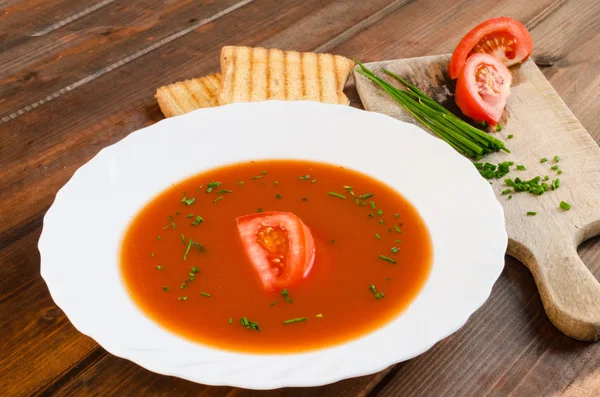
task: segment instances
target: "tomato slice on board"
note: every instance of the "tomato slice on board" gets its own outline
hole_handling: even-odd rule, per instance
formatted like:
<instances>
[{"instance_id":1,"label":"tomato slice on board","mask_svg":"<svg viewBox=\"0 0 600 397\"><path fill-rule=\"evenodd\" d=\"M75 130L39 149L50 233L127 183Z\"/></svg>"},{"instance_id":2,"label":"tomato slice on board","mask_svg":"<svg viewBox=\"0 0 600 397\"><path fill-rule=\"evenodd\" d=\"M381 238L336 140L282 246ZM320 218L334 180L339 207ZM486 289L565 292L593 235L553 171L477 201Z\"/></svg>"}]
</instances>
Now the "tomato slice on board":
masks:
<instances>
[{"instance_id":1,"label":"tomato slice on board","mask_svg":"<svg viewBox=\"0 0 600 397\"><path fill-rule=\"evenodd\" d=\"M501 116L509 95L512 78L511 74L507 67L495 57L485 53L479 53L470 56L460 73L456 84L455 97L455 102L465 115L477 121L485 121L492 126L497 124Z\"/></svg>"},{"instance_id":2,"label":"tomato slice on board","mask_svg":"<svg viewBox=\"0 0 600 397\"><path fill-rule=\"evenodd\" d=\"M494 56L508 67L526 60L532 52L533 42L530 34L524 25L514 19L506 17L500 17L487 20L479 24L463 37L453 52L449 66L449 74L452 79L456 79L469 56L475 53L488 53Z\"/></svg>"},{"instance_id":3,"label":"tomato slice on board","mask_svg":"<svg viewBox=\"0 0 600 397\"><path fill-rule=\"evenodd\" d=\"M262 283L264 289L270 291L286 288L308 276L312 267L315 256L315 243L309 229L297 216L290 212L277 212L273 211L247 215L236 218L238 230L246 255L253 266Z\"/></svg>"}]
</instances>

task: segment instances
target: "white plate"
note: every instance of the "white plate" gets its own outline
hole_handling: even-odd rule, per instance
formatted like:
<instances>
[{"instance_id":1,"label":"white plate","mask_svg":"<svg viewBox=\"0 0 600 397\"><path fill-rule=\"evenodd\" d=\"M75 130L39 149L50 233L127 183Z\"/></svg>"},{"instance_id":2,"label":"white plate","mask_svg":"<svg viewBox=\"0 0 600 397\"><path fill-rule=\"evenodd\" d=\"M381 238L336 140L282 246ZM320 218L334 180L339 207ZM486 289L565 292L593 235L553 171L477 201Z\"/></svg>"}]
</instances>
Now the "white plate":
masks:
<instances>
[{"instance_id":1,"label":"white plate","mask_svg":"<svg viewBox=\"0 0 600 397\"><path fill-rule=\"evenodd\" d=\"M210 385L228 385L246 388L267 389L289 386L316 386L380 371L392 364L415 357L460 328L487 298L503 267L507 240L503 212L490 187L471 163L446 144L411 124L401 122L384 115L357 110L350 107L306 102L269 102L237 104L200 110L156 123L103 150L75 173L71 180L61 189L46 216L39 244L41 255L41 272L57 305L61 307L77 329L93 338L110 353L130 360L152 371ZM210 168L234 162L270 158L312 160L342 165L370 175L400 191L420 212L431 234L434 258L431 273L423 289L407 309L387 325L359 339L331 348L298 354L276 355L243 354L218 350L187 340L164 329L146 317L130 298L121 279L118 261L121 239L132 217L153 197L174 183Z\"/></svg>"}]
</instances>

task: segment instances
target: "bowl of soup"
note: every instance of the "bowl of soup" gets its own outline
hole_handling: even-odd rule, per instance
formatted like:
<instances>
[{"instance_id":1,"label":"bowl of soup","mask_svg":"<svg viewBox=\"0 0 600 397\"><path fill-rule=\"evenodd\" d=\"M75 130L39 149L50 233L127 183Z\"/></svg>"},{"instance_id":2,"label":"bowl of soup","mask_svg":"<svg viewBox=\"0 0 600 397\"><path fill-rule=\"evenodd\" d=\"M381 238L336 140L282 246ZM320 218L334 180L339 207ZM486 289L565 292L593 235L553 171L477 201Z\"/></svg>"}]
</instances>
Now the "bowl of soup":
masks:
<instances>
[{"instance_id":1,"label":"bowl of soup","mask_svg":"<svg viewBox=\"0 0 600 397\"><path fill-rule=\"evenodd\" d=\"M488 184L468 160L454 152L452 148L413 125L381 115L342 106L303 102L268 101L204 109L154 124L105 149L78 170L58 194L46 216L39 244L42 261L41 271L55 301L79 330L93 338L109 352L130 360L150 370L205 384L267 389L289 386L314 386L375 372L419 354L455 331L484 303L503 267L507 240L502 209Z\"/></svg>"}]
</instances>

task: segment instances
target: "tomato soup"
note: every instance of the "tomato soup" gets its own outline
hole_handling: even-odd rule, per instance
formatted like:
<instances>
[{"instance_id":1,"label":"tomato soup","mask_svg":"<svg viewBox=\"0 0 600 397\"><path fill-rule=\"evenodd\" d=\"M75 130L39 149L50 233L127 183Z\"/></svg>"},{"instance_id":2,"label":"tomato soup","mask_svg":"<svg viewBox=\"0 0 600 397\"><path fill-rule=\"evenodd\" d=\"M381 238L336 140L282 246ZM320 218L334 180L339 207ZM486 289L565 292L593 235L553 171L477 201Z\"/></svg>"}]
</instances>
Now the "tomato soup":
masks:
<instances>
[{"instance_id":1,"label":"tomato soup","mask_svg":"<svg viewBox=\"0 0 600 397\"><path fill-rule=\"evenodd\" d=\"M223 350L260 353L279 353L307 351L339 344L364 335L384 325L402 312L418 294L429 274L432 260L432 247L428 230L415 208L395 190L363 174L339 166L303 161L274 160L242 163L211 170L178 183L151 200L132 221L124 236L121 254L122 276L131 296L144 313L165 328L188 339ZM238 218L260 213L271 214L305 225L310 234L291 238L284 244L279 268L259 269L250 252L260 252L264 246L263 233L241 237ZM291 222L278 229L285 243L285 234L295 224ZM295 273L287 278L280 278L296 266ZM264 275L272 278L265 283ZM305 256L292 257L299 252Z\"/></svg>"}]
</instances>

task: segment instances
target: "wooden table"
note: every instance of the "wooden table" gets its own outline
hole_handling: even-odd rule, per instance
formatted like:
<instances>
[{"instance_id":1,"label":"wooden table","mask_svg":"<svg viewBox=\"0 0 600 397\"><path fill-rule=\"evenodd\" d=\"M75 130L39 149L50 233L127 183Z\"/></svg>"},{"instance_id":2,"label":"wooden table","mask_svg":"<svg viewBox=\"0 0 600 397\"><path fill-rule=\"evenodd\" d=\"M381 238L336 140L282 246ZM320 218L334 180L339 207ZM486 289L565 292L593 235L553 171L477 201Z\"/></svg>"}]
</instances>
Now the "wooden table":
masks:
<instances>
[{"instance_id":1,"label":"wooden table","mask_svg":"<svg viewBox=\"0 0 600 397\"><path fill-rule=\"evenodd\" d=\"M167 395L244 396L264 393L221 387L209 387L152 373L107 353L92 340L76 331L62 311L54 304L39 273L40 258L36 247L44 215L58 190L76 170L102 148L163 118L153 97L156 86L216 71L219 51L224 44L258 45L285 49L328 51L368 61L451 52L462 35L475 23L490 17L504 15L521 20L531 31L535 42L534 58L558 92L595 139L600 141L600 3L596 0L477 1L451 0L284 0L71 0L2 0L0 4L0 395L120 396ZM546 318L533 279L524 266L507 256L506 267L487 302L462 329L421 356L378 373L318 388L276 390L264 395L305 396L371 396L526 395L596 396L600 391L600 344L584 344L561 335ZM585 242L578 251L597 277L600 273L600 240ZM355 107L362 106L351 83L347 90ZM90 207L90 223L95 215Z\"/></svg>"}]
</instances>

